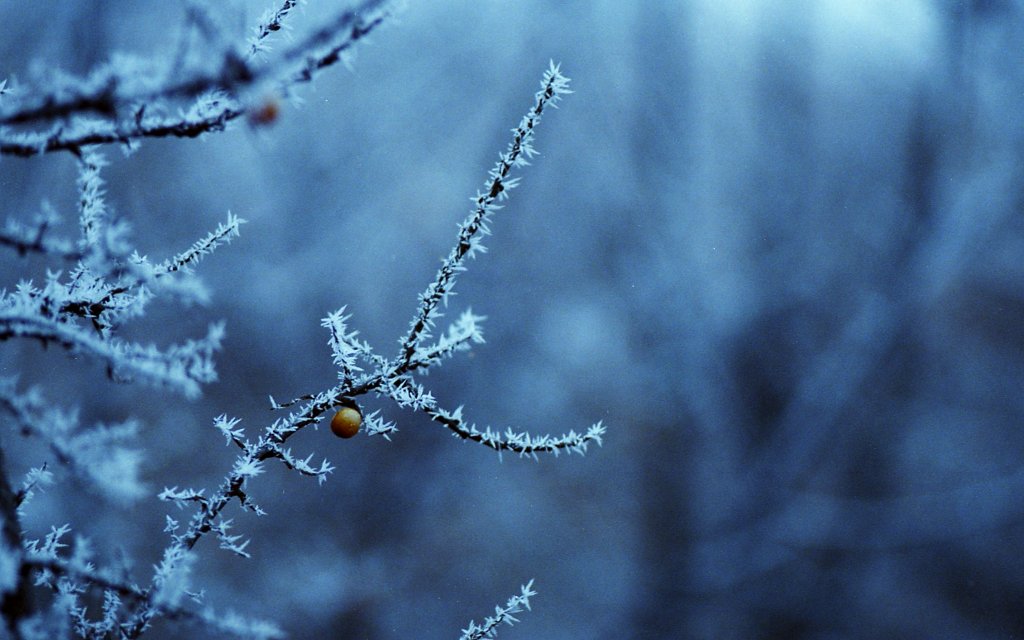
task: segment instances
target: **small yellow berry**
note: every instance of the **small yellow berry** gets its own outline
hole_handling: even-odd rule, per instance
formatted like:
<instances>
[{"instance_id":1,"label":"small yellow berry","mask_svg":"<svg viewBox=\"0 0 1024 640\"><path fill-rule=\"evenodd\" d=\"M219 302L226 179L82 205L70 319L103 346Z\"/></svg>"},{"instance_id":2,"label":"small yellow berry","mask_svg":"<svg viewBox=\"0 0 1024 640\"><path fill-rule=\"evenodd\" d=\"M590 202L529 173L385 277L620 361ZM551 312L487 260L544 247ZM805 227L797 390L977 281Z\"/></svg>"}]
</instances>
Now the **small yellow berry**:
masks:
<instances>
[{"instance_id":1,"label":"small yellow berry","mask_svg":"<svg viewBox=\"0 0 1024 640\"><path fill-rule=\"evenodd\" d=\"M355 436L358 432L362 422L362 417L357 409L349 407L343 407L334 415L330 426L332 433L338 437L347 439Z\"/></svg>"}]
</instances>

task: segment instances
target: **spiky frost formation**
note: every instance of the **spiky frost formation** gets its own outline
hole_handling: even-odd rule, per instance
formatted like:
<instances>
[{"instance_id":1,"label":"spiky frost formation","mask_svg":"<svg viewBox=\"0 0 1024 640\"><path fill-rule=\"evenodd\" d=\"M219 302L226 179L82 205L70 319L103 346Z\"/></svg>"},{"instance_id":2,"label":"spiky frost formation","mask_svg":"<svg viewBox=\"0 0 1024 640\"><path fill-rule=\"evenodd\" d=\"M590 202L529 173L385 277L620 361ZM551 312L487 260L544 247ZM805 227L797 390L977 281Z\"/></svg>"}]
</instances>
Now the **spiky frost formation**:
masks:
<instances>
[{"instance_id":1,"label":"spiky frost formation","mask_svg":"<svg viewBox=\"0 0 1024 640\"><path fill-rule=\"evenodd\" d=\"M560 73L560 67L552 61L541 82L541 89L537 92L533 106L512 131L513 137L506 152L500 154L498 162L490 171L484 189L474 196L475 208L461 224L457 242L442 265L435 279L422 294L420 306L408 333L402 342L402 357L405 365L411 362L421 341L428 337L438 315L438 305L442 302L446 303L452 292L458 274L465 270L464 261L485 250L481 241L482 237L490 234L489 223L495 212L503 207L498 202L508 199L510 191L518 185L520 178L511 177L512 169L525 167L537 153L533 147L535 132L546 107L556 107L563 96L572 92L568 89L569 79Z\"/></svg>"},{"instance_id":2,"label":"spiky frost formation","mask_svg":"<svg viewBox=\"0 0 1024 640\"><path fill-rule=\"evenodd\" d=\"M530 610L529 598L537 594L532 588L534 580L530 580L526 585L521 586L520 593L509 598L504 606L496 606L494 616L489 616L479 625L472 620L466 629L462 630L461 640L482 640L496 638L498 629L503 624L511 626L519 622L515 615Z\"/></svg>"}]
</instances>

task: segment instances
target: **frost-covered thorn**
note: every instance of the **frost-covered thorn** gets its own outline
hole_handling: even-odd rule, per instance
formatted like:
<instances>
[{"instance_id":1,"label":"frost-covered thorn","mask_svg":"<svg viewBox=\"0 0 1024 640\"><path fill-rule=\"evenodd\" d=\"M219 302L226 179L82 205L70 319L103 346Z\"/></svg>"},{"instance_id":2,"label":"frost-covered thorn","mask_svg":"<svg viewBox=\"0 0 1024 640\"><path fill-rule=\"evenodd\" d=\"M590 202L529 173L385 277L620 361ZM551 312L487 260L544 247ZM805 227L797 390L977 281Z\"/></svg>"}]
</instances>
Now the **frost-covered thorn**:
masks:
<instances>
[{"instance_id":1,"label":"frost-covered thorn","mask_svg":"<svg viewBox=\"0 0 1024 640\"><path fill-rule=\"evenodd\" d=\"M35 491L40 490L45 487L50 486L53 482L53 473L47 469L48 465L45 461L40 467L33 467L27 472L19 490L15 493L14 500L15 507L19 509L23 507L34 495Z\"/></svg>"},{"instance_id":2,"label":"frost-covered thorn","mask_svg":"<svg viewBox=\"0 0 1024 640\"><path fill-rule=\"evenodd\" d=\"M462 630L461 640L480 640L496 638L498 627L503 623L511 626L520 621L514 615L531 609L529 599L537 594L532 588L534 580L530 580L526 585L521 586L520 593L509 598L504 606L495 606L495 614L484 619L483 623L479 625L472 620L466 629Z\"/></svg>"},{"instance_id":3,"label":"frost-covered thorn","mask_svg":"<svg viewBox=\"0 0 1024 640\"><path fill-rule=\"evenodd\" d=\"M500 207L496 203L499 198L507 197L507 190L517 185L517 179L508 177L522 153L531 154L533 136L545 106L557 101L562 94L568 93L568 79L559 72L558 66L552 62L544 76L541 92L536 93L534 103L521 122L513 131L513 137L507 150L499 155L499 161L489 173L487 183L474 200L476 207L461 224L456 244L442 265L436 277L420 297L421 303L408 332L402 341L400 361L407 366L414 357L421 341L429 334L428 330L437 315L437 306L450 295L458 274L464 269L463 262L477 251L483 251L478 236L488 233L489 217Z\"/></svg>"},{"instance_id":4,"label":"frost-covered thorn","mask_svg":"<svg viewBox=\"0 0 1024 640\"><path fill-rule=\"evenodd\" d=\"M255 30L255 34L250 42L249 56L254 57L259 53L267 51L269 48L265 41L271 34L281 30L286 26L284 20L288 15L300 2L300 0L284 0L280 7L273 11L268 12L261 18L260 23Z\"/></svg>"},{"instance_id":5,"label":"frost-covered thorn","mask_svg":"<svg viewBox=\"0 0 1024 640\"><path fill-rule=\"evenodd\" d=\"M601 422L594 424L582 435L572 431L557 437L546 435L536 436L508 428L502 433L495 431L488 427L482 431L475 425L466 423L461 414L461 407L453 412L446 411L435 406L420 409L432 419L448 428L457 438L478 443L492 449L500 454L507 451L526 457L538 459L538 454L547 453L558 455L563 450L584 455L591 442L601 447L606 429Z\"/></svg>"},{"instance_id":6,"label":"frost-covered thorn","mask_svg":"<svg viewBox=\"0 0 1024 640\"><path fill-rule=\"evenodd\" d=\"M226 414L222 414L214 419L214 427L224 435L226 440L226 444L234 443L241 448L245 449L244 433L241 428L236 428L240 421L238 418L229 418Z\"/></svg>"},{"instance_id":7,"label":"frost-covered thorn","mask_svg":"<svg viewBox=\"0 0 1024 640\"><path fill-rule=\"evenodd\" d=\"M270 398L271 410L279 410L291 407L302 402L306 402L316 398L316 394L306 394L282 403L278 403L271 395Z\"/></svg>"},{"instance_id":8,"label":"frost-covered thorn","mask_svg":"<svg viewBox=\"0 0 1024 640\"><path fill-rule=\"evenodd\" d=\"M154 276L157 277L171 274L180 270L186 270L197 263L203 258L214 252L218 247L230 243L232 239L240 236L240 226L248 222L229 212L225 222L218 224L217 228L196 242L186 250L167 260L154 268Z\"/></svg>"},{"instance_id":9,"label":"frost-covered thorn","mask_svg":"<svg viewBox=\"0 0 1024 640\"><path fill-rule=\"evenodd\" d=\"M356 337L359 332L353 331L349 332L347 326L350 316L345 314L345 306L336 311L329 313L320 324L330 332L328 344L331 349L334 363L339 370L339 377L342 383L352 380L355 373L362 370L357 364L357 358L365 355L370 351L367 347L358 341Z\"/></svg>"},{"instance_id":10,"label":"frost-covered thorn","mask_svg":"<svg viewBox=\"0 0 1024 640\"><path fill-rule=\"evenodd\" d=\"M101 233L107 221L108 214L104 198L104 181L100 175L100 170L107 165L106 159L96 152L79 153L80 159L80 171L78 180L79 198L79 214L82 236L79 247L84 251L101 249L103 245Z\"/></svg>"},{"instance_id":11,"label":"frost-covered thorn","mask_svg":"<svg viewBox=\"0 0 1024 640\"><path fill-rule=\"evenodd\" d=\"M380 435L386 440L390 441L390 436L398 431L398 427L394 422L388 421L384 421L380 416L380 410L371 413L365 416L366 430L367 435L372 436Z\"/></svg>"}]
</instances>

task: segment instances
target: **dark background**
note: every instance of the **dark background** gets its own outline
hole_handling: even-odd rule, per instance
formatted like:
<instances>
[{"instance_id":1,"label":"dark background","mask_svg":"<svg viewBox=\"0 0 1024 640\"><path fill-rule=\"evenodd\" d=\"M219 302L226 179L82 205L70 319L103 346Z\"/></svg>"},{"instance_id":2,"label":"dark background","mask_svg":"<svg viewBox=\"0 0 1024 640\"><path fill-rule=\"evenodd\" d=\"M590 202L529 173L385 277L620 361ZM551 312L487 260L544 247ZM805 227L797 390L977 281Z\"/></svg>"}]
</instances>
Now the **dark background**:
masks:
<instances>
[{"instance_id":1,"label":"dark background","mask_svg":"<svg viewBox=\"0 0 1024 640\"><path fill-rule=\"evenodd\" d=\"M486 254L470 264L451 307L486 315L485 343L424 380L445 407L463 405L472 421L557 433L606 421L607 442L584 457L522 461L457 441L425 418L371 399L401 430L391 443L378 439L335 440L325 429L296 437L296 450L328 457L339 468L324 487L274 466L250 486L266 517L236 512L236 531L252 537L253 560L241 560L203 540L195 580L214 607L277 620L294 638L452 638L534 577L539 595L508 638L1024 638L1024 395L1024 222L1020 216L1024 165L1024 6L1014 1L889 0L483 1L413 2L361 47L351 69L332 68L267 130L239 126L200 141L149 141L131 158L108 148L109 202L132 224L139 249L158 260L178 252L232 211L249 220L240 239L200 265L214 302L207 308L157 304L127 335L161 344L200 334L221 317L229 329L216 383L197 401L104 380L102 365L20 341L2 345L0 365L93 421L140 417L149 486L215 487L234 459L210 421L226 411L255 434L273 417L266 401L329 388L335 378L320 317L347 304L353 326L384 355L392 355L477 189L527 106L549 59L560 61L576 92L545 118L535 144L541 152L495 223ZM33 65L83 72L116 51L170 56L185 14L181 3L70 1L0 4L0 75L31 86ZM92 540L102 561L124 548L145 583L165 543L163 515L177 509L148 498L129 508L109 505L68 479L35 500L25 525L34 537L65 521ZM2 214L26 217L46 198L74 225L74 160L64 156L0 160ZM246 35L268 2L224 2L223 26ZM37 444L2 434L16 474L46 459ZM291 21L298 35L332 17L343 5L313 0ZM3 286L44 275L44 264L3 256ZM151 637L182 637L195 631L162 621Z\"/></svg>"}]
</instances>

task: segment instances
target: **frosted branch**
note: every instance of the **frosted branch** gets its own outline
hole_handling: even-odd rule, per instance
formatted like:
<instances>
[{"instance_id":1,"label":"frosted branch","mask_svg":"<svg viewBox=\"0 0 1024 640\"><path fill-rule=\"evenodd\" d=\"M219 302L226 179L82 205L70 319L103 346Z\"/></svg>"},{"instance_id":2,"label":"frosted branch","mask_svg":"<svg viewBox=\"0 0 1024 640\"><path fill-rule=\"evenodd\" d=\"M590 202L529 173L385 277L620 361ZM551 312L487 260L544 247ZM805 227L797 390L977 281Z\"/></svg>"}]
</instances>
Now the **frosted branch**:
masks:
<instances>
[{"instance_id":1,"label":"frosted branch","mask_svg":"<svg viewBox=\"0 0 1024 640\"><path fill-rule=\"evenodd\" d=\"M486 618L480 626L471 621L466 629L462 630L461 640L480 640L496 638L498 628L502 623L511 626L520 621L514 615L530 610L529 598L537 594L532 588L533 580L522 586L520 594L512 596L504 606L496 606L494 615Z\"/></svg>"},{"instance_id":2,"label":"frosted branch","mask_svg":"<svg viewBox=\"0 0 1024 640\"><path fill-rule=\"evenodd\" d=\"M0 230L0 246L6 246L12 248L21 256L33 253L53 256L60 259L71 261L80 260L82 256L71 241L63 238L56 238L51 236L51 229L60 219L57 213L48 205L44 203L42 211L33 216L30 223L26 224L10 218L6 222L4 228Z\"/></svg>"},{"instance_id":3,"label":"frosted branch","mask_svg":"<svg viewBox=\"0 0 1024 640\"><path fill-rule=\"evenodd\" d=\"M13 292L0 291L0 341L15 338L31 338L45 344L57 344L74 353L92 356L105 364L109 375L120 379L138 379L154 386L172 388L192 398L199 394L200 385L216 380L212 354L219 349L224 332L222 325L212 325L205 337L162 348L127 342L113 337L114 330L123 322L143 314L148 301L156 294L169 293L185 301L206 300L205 288L188 273L200 259L237 236L243 220L229 213L226 221L187 250L156 266L132 250L126 239L127 225L112 221L106 205L103 181L99 174L105 162L101 156L91 153L81 156L78 183L80 240L74 252L67 243L48 239L44 234L57 217L49 210L30 228L8 222L8 243L22 252L56 253L61 258L77 257L78 261L65 280L61 272L49 272L41 288L29 282L19 283Z\"/></svg>"},{"instance_id":4,"label":"frosted branch","mask_svg":"<svg viewBox=\"0 0 1024 640\"><path fill-rule=\"evenodd\" d=\"M20 511L32 498L36 491L51 485L53 482L53 474L48 469L48 465L45 463L39 467L33 467L26 473L20 488L15 495L15 503Z\"/></svg>"},{"instance_id":5,"label":"frosted branch","mask_svg":"<svg viewBox=\"0 0 1024 640\"><path fill-rule=\"evenodd\" d=\"M94 335L71 323L24 311L4 298L0 298L0 341L15 337L34 338L45 344L55 343L74 353L88 355L105 363L111 377L124 380L138 380L156 387L165 387L178 391L192 399L200 394L200 385L217 380L212 357L214 352L219 350L224 333L223 325L211 325L205 337L160 349L153 345L146 346Z\"/></svg>"},{"instance_id":6,"label":"frosted branch","mask_svg":"<svg viewBox=\"0 0 1024 640\"><path fill-rule=\"evenodd\" d=\"M506 152L500 155L498 161L489 174L484 189L473 198L476 207L460 226L457 243L443 263L435 279L420 296L420 306L408 333L402 341L402 362L407 365L411 362L421 341L429 335L436 319L438 305L450 297L458 274L465 270L464 261L484 249L480 238L490 233L488 226L492 214L502 207L496 203L508 198L508 192L518 184L518 178L510 178L511 170L527 165L536 152L532 145L536 128L546 107L556 106L562 96L572 92L568 89L569 79L561 74L558 66L551 62L541 83L541 90L536 94L533 106L513 130L513 137Z\"/></svg>"},{"instance_id":7,"label":"frosted branch","mask_svg":"<svg viewBox=\"0 0 1024 640\"><path fill-rule=\"evenodd\" d=\"M251 57L267 49L265 41L269 34L280 29L295 3L286 1L277 11L263 18L249 47L249 59L243 59L232 46L223 46L223 53L211 62L208 55L201 66L190 71L126 57L117 58L83 78L56 77L47 90L27 93L33 98L0 102L0 154L27 157L57 151L75 152L92 145L118 143L131 147L139 139L168 137L193 138L209 132L224 130L228 124L260 105L251 97L271 93L287 94L295 85L309 83L318 73L344 59L351 49L390 16L389 3L382 0L366 0L354 9L346 11L265 64L255 64ZM44 126L43 130L13 131L10 127L32 126Z\"/></svg>"},{"instance_id":8,"label":"frosted branch","mask_svg":"<svg viewBox=\"0 0 1024 640\"><path fill-rule=\"evenodd\" d=\"M285 19L290 12L299 4L299 0L284 0L280 7L264 14L255 30L255 34L250 42L249 56L254 57L258 54L269 51L269 46L265 41L271 34L281 30L286 27Z\"/></svg>"},{"instance_id":9,"label":"frosted branch","mask_svg":"<svg viewBox=\"0 0 1024 640\"><path fill-rule=\"evenodd\" d=\"M542 435L538 436L508 428L501 430L493 430L490 426L481 431L475 424L467 423L462 417L462 406L451 412L435 407L421 409L432 419L448 428L455 437L481 444L498 452L508 451L522 456L536 459L539 453L550 453L557 456L562 450L584 455L592 442L601 447L606 428L599 422L591 426L583 434L571 430L567 433L559 436Z\"/></svg>"},{"instance_id":10,"label":"frosted branch","mask_svg":"<svg viewBox=\"0 0 1024 640\"><path fill-rule=\"evenodd\" d=\"M219 247L227 244L240 235L240 226L247 222L229 212L226 221L218 225L216 229L197 241L188 249L167 260L154 268L154 277L158 277L176 272L180 270L188 270L192 266L198 263L202 258L211 254Z\"/></svg>"},{"instance_id":11,"label":"frosted branch","mask_svg":"<svg viewBox=\"0 0 1024 640\"><path fill-rule=\"evenodd\" d=\"M10 415L15 426L25 435L38 437L44 441L59 463L69 469L71 473L112 501L126 503L136 500L146 493L139 474L142 457L139 451L124 445L125 441L135 438L139 425L131 420L115 425L98 424L86 429L80 426L77 412L59 409L44 401L38 390L33 388L22 394L17 394L14 379L0 380L0 409ZM30 474L19 493L23 496L19 503L23 502L40 482L46 483L49 474L44 467Z\"/></svg>"},{"instance_id":12,"label":"frosted branch","mask_svg":"<svg viewBox=\"0 0 1024 640\"><path fill-rule=\"evenodd\" d=\"M150 607L166 618L186 622L233 637L255 640L268 640L285 636L276 625L266 621L246 618L233 612L218 612L208 607L194 611L168 601L171 590L182 586L180 578L184 568L182 558L164 558L156 570L166 572L161 578L162 591L146 591L135 583L109 571L98 570L89 562L83 562L81 558L61 558L56 553L29 553L24 560L24 565L37 573L37 584L84 594L87 588L97 589L103 592L102 618L92 621L86 619L84 607L75 606L79 628L91 632L84 637L101 637L115 630L127 637L133 637L135 619L124 621L119 619L128 603ZM198 595L183 589L174 595L180 602L182 595L198 602ZM173 588L170 582L178 582Z\"/></svg>"}]
</instances>

